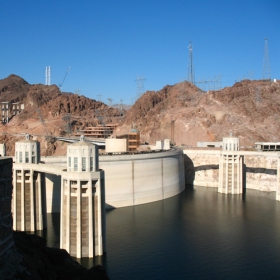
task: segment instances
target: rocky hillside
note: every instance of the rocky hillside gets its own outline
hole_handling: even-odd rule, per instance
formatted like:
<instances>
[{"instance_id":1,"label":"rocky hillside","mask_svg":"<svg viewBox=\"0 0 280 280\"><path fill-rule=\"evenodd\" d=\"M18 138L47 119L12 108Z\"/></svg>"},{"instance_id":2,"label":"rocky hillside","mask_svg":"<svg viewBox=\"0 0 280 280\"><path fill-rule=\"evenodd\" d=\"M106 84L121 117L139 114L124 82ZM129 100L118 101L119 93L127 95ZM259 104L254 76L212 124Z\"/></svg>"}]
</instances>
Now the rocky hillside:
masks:
<instances>
[{"instance_id":1,"label":"rocky hillside","mask_svg":"<svg viewBox=\"0 0 280 280\"><path fill-rule=\"evenodd\" d=\"M280 122L279 118L280 108L280 82L262 81L257 81L245 80L230 87L225 88L219 91L209 91L205 92L187 82L180 83L172 86L166 86L161 90L156 92L152 91L147 91L134 105L128 112L124 118L122 125L117 128L116 134L120 134L125 132L133 126L137 128L141 131L141 139L150 143L167 138L171 138L171 122L174 121L174 142L178 145L183 145L196 146L198 141L221 141L223 137L227 136L231 133L235 136L239 137L242 145L248 148L252 147L256 141L280 141Z\"/></svg>"},{"instance_id":2,"label":"rocky hillside","mask_svg":"<svg viewBox=\"0 0 280 280\"><path fill-rule=\"evenodd\" d=\"M14 155L14 142L22 138L21 134L26 133L30 134L41 141L42 155L51 155L61 148L61 143L56 143L51 136L62 136L67 134L74 135L81 129L87 126L91 126L99 124L102 122L111 123L119 120L119 109L109 107L101 102L84 97L76 94L66 93L61 93L58 87L55 85L48 86L40 84L31 85L21 78L15 75L12 75L0 81L0 102L19 102L24 104L24 110L16 116L12 117L12 110L10 110L10 120L8 124L4 125L0 124L0 142L7 144L7 155Z\"/></svg>"},{"instance_id":3,"label":"rocky hillside","mask_svg":"<svg viewBox=\"0 0 280 280\"><path fill-rule=\"evenodd\" d=\"M156 140L171 139L172 122L174 126L174 142L178 145L196 146L198 141L221 141L223 137L231 135L240 137L241 145L249 149L253 147L255 141L280 141L280 83L261 80L257 81L245 80L236 84L231 87L227 87L219 91L203 91L188 82L184 82L173 85L168 85L159 91L148 91L140 97L132 107L122 111L125 115L120 118L120 108L109 107L103 103L73 93L61 93L57 85L47 86L40 84L31 85L21 78L14 74L0 81L0 101L23 102L26 108L19 114L11 118L10 122L5 125L0 125L0 143L7 143L7 155L14 155L14 142L18 140L23 132L31 134L41 142L42 155L65 155L67 146L55 141L51 136L66 135L76 135L80 129L102 123L119 123L114 135L127 133L133 126L141 131L141 141L154 144Z\"/></svg>"}]
</instances>

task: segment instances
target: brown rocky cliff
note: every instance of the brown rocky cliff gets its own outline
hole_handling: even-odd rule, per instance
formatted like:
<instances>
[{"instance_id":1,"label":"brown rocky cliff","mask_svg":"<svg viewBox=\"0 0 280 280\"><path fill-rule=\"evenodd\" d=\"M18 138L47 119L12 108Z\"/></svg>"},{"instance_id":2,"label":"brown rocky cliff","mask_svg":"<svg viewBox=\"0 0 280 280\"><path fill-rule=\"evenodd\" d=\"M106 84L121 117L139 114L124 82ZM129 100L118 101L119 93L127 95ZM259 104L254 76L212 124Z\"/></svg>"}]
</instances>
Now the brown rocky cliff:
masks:
<instances>
[{"instance_id":1,"label":"brown rocky cliff","mask_svg":"<svg viewBox=\"0 0 280 280\"><path fill-rule=\"evenodd\" d=\"M24 103L24 110L19 114L11 118L8 124L4 125L0 125L0 143L6 143L7 149L7 155L14 156L14 144L18 139L22 139L24 134L28 134L32 135L41 142L41 155L52 155L58 150L66 153L62 143L54 141L52 137L45 136L61 136L66 134L75 135L77 130L82 129L87 126L92 126L102 123L113 123L119 114L119 109L110 107L101 102L71 93L61 93L58 87L55 85L48 86L40 84L30 85L23 79L15 75L12 75L0 81L0 100L7 102L19 102Z\"/></svg>"},{"instance_id":2,"label":"brown rocky cliff","mask_svg":"<svg viewBox=\"0 0 280 280\"><path fill-rule=\"evenodd\" d=\"M26 97L28 91L31 85L26 82L25 80L18 76L13 74L11 74L11 75L4 79L0 80L0 102L22 102Z\"/></svg>"},{"instance_id":3,"label":"brown rocky cliff","mask_svg":"<svg viewBox=\"0 0 280 280\"><path fill-rule=\"evenodd\" d=\"M128 112L123 121L122 125L117 128L116 134L120 134L130 129L132 125L141 131L141 140L152 143L165 138L171 138L171 121L174 120L174 140L177 145L186 144L184 145L196 146L198 141L221 141L222 137L228 136L231 132L234 136L240 137L241 145L252 147L256 141L280 141L280 122L278 118L280 111L280 84L268 81L255 81L245 80L230 87L225 88L219 91L212 91L204 92L187 82L180 83L173 86L167 86L160 91L156 92L148 91L140 98Z\"/></svg>"},{"instance_id":4,"label":"brown rocky cliff","mask_svg":"<svg viewBox=\"0 0 280 280\"><path fill-rule=\"evenodd\" d=\"M61 143L51 140L45 140L45 135L55 136L69 134L68 128L70 124L71 129L70 134L75 135L77 130L102 123L119 123L114 135L127 133L133 126L141 131L141 141L153 144L156 140L171 139L171 124L174 120L174 142L178 145L196 146L198 141L220 141L231 133L240 138L241 146L252 147L256 141L280 141L280 123L279 119L280 107L280 83L260 80L256 81L245 80L234 85L218 91L211 91L205 92L188 82L184 82L173 85L168 85L159 91L148 91L140 97L121 119L120 116L120 109L109 107L103 103L76 94L66 93L61 93L57 86L31 85L18 76L12 75L0 81L0 100L5 101L21 102L25 103L25 109L11 120L7 125L0 125L0 142L7 144L8 155L14 155L14 144L22 133L27 133L35 136L41 143L42 155L56 155L65 154L66 150Z\"/></svg>"}]
</instances>

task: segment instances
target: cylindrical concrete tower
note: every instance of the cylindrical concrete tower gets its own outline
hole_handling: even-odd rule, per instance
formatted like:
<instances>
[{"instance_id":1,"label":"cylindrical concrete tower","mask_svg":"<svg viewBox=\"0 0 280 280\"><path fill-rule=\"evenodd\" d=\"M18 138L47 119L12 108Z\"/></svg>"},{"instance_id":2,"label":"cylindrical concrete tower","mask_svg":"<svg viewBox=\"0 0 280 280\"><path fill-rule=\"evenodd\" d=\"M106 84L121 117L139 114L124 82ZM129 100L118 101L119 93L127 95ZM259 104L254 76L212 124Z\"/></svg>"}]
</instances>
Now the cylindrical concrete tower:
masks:
<instances>
[{"instance_id":1,"label":"cylindrical concrete tower","mask_svg":"<svg viewBox=\"0 0 280 280\"><path fill-rule=\"evenodd\" d=\"M224 137L223 139L223 143L222 150L225 151L239 151L239 138L237 137Z\"/></svg>"},{"instance_id":2,"label":"cylindrical concrete tower","mask_svg":"<svg viewBox=\"0 0 280 280\"><path fill-rule=\"evenodd\" d=\"M73 256L77 258L87 257L91 258L95 256L102 255L105 249L105 199L104 172L98 170L98 147L85 141L81 137L81 141L67 146L67 171L62 173L61 180L61 224L60 247L65 249Z\"/></svg>"},{"instance_id":3,"label":"cylindrical concrete tower","mask_svg":"<svg viewBox=\"0 0 280 280\"><path fill-rule=\"evenodd\" d=\"M239 153L239 138L235 137L227 137L223 139L223 148L220 156L219 165L219 181L218 192L222 193L231 194L238 194L242 193L243 189L243 157Z\"/></svg>"},{"instance_id":4,"label":"cylindrical concrete tower","mask_svg":"<svg viewBox=\"0 0 280 280\"><path fill-rule=\"evenodd\" d=\"M13 166L13 183L14 187L12 208L13 210L13 226L14 230L27 231L33 232L37 230L42 230L45 226L43 206L42 177L41 173L34 171L34 165L39 163L40 159L40 143L29 139L29 135L27 135L25 140L22 140L15 143L15 162Z\"/></svg>"},{"instance_id":5,"label":"cylindrical concrete tower","mask_svg":"<svg viewBox=\"0 0 280 280\"><path fill-rule=\"evenodd\" d=\"M98 149L98 147L88 142L85 142L83 137L82 136L80 142L77 142L71 145L67 145L67 171L70 172L95 172L99 170Z\"/></svg>"},{"instance_id":6,"label":"cylindrical concrete tower","mask_svg":"<svg viewBox=\"0 0 280 280\"><path fill-rule=\"evenodd\" d=\"M15 143L15 163L27 163L38 164L40 161L40 142L36 141L30 139L29 135L26 135L26 139L24 140L19 141Z\"/></svg>"}]
</instances>

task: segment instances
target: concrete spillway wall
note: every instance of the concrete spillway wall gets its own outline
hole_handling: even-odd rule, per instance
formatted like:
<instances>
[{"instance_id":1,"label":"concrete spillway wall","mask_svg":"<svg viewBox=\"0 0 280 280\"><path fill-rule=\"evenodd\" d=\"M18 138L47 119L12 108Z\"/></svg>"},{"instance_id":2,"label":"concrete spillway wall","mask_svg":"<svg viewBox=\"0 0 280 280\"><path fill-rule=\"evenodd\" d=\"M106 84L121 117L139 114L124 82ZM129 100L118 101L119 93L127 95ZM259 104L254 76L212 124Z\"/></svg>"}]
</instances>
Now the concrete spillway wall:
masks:
<instances>
[{"instance_id":1,"label":"concrete spillway wall","mask_svg":"<svg viewBox=\"0 0 280 280\"><path fill-rule=\"evenodd\" d=\"M104 170L105 176L105 199L107 208L115 208L135 205L152 202L168 198L176 195L183 191L185 187L184 168L184 156L182 150L170 150L160 152L140 154L128 155L121 154L115 155L104 155L99 157L99 167ZM60 180L59 171L66 167L66 157L50 157L41 159L46 165L44 169L44 164L40 164L35 167L45 172L46 203L47 213L56 212L60 212ZM56 169L56 173L50 169Z\"/></svg>"},{"instance_id":2,"label":"concrete spillway wall","mask_svg":"<svg viewBox=\"0 0 280 280\"><path fill-rule=\"evenodd\" d=\"M182 151L178 150L171 150L162 152L145 154L125 155L100 156L100 168L105 171L105 178L106 200L107 207L120 207L129 206L152 202L168 198L178 194L183 191L185 187L184 176L184 160Z\"/></svg>"},{"instance_id":3,"label":"concrete spillway wall","mask_svg":"<svg viewBox=\"0 0 280 280\"><path fill-rule=\"evenodd\" d=\"M239 151L238 153L244 157L246 188L250 189L254 189L262 191L276 191L277 163L279 153L275 152L261 152ZM184 154L186 155L185 163L186 183L191 184L210 187L218 187L219 173L219 158L221 151L217 150L184 150Z\"/></svg>"}]
</instances>

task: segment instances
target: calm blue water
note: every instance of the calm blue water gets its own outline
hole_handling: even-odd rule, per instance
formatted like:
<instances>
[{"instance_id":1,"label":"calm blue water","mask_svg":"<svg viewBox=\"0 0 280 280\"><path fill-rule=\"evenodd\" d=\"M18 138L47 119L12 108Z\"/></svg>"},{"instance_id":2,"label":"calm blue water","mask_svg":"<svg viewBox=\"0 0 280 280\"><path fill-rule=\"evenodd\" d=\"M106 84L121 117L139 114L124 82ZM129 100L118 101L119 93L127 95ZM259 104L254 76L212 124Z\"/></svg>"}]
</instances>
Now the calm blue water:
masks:
<instances>
[{"instance_id":1,"label":"calm blue water","mask_svg":"<svg viewBox=\"0 0 280 280\"><path fill-rule=\"evenodd\" d=\"M104 258L94 259L95 263L102 263L106 268L110 279L242 279L280 279L280 202L275 201L275 193L265 193L247 189L246 195L226 195L217 193L217 189L201 187L196 187L192 190L186 190L180 195L163 201L132 207L120 208L107 212L107 254ZM48 246L59 247L59 232L58 227L59 219L58 215L48 215L49 227L47 232ZM93 260L84 260L84 265L91 265Z\"/></svg>"}]
</instances>

